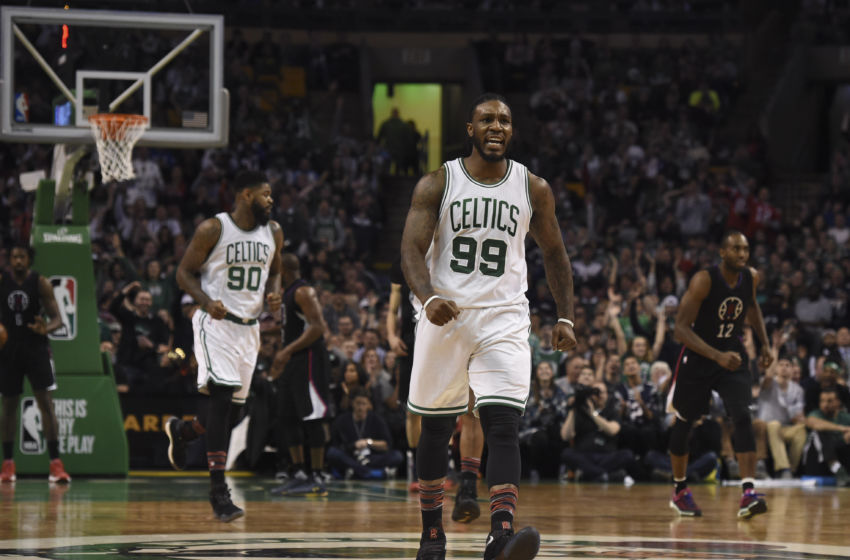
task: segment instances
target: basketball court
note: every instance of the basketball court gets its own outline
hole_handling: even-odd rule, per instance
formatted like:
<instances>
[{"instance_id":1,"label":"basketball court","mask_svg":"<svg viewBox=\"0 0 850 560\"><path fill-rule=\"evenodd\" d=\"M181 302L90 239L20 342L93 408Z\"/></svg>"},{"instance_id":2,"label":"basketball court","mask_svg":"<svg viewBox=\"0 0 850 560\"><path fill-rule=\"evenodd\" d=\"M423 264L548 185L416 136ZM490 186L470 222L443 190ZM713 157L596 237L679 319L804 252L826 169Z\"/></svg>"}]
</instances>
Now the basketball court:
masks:
<instances>
[{"instance_id":1,"label":"basketball court","mask_svg":"<svg viewBox=\"0 0 850 560\"><path fill-rule=\"evenodd\" d=\"M230 478L235 503L245 508L246 516L226 525L214 519L207 498L209 483L206 473L132 473L126 477L101 475L126 473L126 443L116 405L102 404L115 396L111 373L99 364L95 340L86 339L96 328L84 305L93 281L90 270L79 273L63 269L62 259L88 263L87 202L75 211L79 224L58 227L39 215L44 256L52 246L59 257L52 260L54 285L65 290L74 325L52 342L60 376L58 396L68 405L61 438L89 444L62 456L75 478L69 486L49 485L40 473L45 450L34 435L31 457L17 456L19 480L0 487L0 557L81 559L142 558L204 559L251 558L415 558L420 520L418 500L404 482L332 482L326 498L277 498L267 492L277 484L273 479L247 475ZM53 170L57 198L70 188L72 169L97 140L103 169L104 141L115 141L108 164L118 164L104 179L124 177L135 139L140 146L199 148L225 145L228 137L229 97L223 86L223 16L163 14L3 7L0 18L0 141L54 144L60 147ZM705 515L697 519L681 519L668 507L669 485L614 485L541 483L521 486L518 526L536 525L543 537L539 558L850 559L847 530L850 489L786 487L766 489L769 512L747 522L737 520L738 487L698 486L693 492ZM481 558L488 527L487 515L469 525L453 523L447 510L444 516L449 539L448 558ZM127 114L139 117L100 117L93 132L90 116ZM128 133L125 125L142 127ZM53 213L52 198L45 213Z\"/></svg>"},{"instance_id":2,"label":"basketball court","mask_svg":"<svg viewBox=\"0 0 850 560\"><path fill-rule=\"evenodd\" d=\"M271 478L244 476L229 478L235 503L246 508L246 516L226 525L214 519L207 498L209 484L205 472L190 476L155 476L133 475L125 479L76 479L68 486L49 485L44 479L24 479L0 487L0 557L77 559L124 558L216 559L239 558L335 559L340 558L407 559L416 557L420 519L417 496L408 493L405 482L331 482L326 498L278 498L267 493L277 483ZM850 490L820 487L766 489L769 512L746 522L736 519L739 491L737 487L694 486L695 497L704 512L703 518L681 519L668 507L669 485L561 484L552 482L521 486L518 526L535 525L543 535L539 558L837 559L850 558L846 512L850 510ZM486 514L468 526L450 521L451 498L447 498L444 519L449 541L447 558L480 558L489 525ZM486 512L485 489L483 483L478 486L482 511Z\"/></svg>"}]
</instances>

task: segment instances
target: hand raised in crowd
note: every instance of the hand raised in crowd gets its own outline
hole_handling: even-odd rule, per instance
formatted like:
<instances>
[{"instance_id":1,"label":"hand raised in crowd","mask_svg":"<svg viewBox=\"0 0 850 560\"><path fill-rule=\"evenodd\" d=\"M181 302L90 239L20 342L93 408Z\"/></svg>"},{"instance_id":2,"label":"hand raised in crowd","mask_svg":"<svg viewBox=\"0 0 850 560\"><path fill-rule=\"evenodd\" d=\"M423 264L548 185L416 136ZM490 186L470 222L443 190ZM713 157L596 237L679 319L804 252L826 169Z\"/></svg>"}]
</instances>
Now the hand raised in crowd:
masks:
<instances>
[{"instance_id":1,"label":"hand raised in crowd","mask_svg":"<svg viewBox=\"0 0 850 560\"><path fill-rule=\"evenodd\" d=\"M434 324L438 326L442 326L454 319L459 315L460 311L456 303L451 300L439 298L432 299L425 308L426 314L429 320Z\"/></svg>"},{"instance_id":2,"label":"hand raised in crowd","mask_svg":"<svg viewBox=\"0 0 850 560\"><path fill-rule=\"evenodd\" d=\"M115 252L119 256L123 256L122 240L119 234L116 231L112 236L111 240L112 246Z\"/></svg>"},{"instance_id":3,"label":"hand raised in crowd","mask_svg":"<svg viewBox=\"0 0 850 560\"><path fill-rule=\"evenodd\" d=\"M214 300L206 304L203 308L212 318L217 320L224 319L227 313L227 310L221 300Z\"/></svg>"},{"instance_id":4,"label":"hand raised in crowd","mask_svg":"<svg viewBox=\"0 0 850 560\"><path fill-rule=\"evenodd\" d=\"M141 283L138 281L134 281L129 283L123 287L121 291L125 296L129 295L131 291L141 289Z\"/></svg>"}]
</instances>

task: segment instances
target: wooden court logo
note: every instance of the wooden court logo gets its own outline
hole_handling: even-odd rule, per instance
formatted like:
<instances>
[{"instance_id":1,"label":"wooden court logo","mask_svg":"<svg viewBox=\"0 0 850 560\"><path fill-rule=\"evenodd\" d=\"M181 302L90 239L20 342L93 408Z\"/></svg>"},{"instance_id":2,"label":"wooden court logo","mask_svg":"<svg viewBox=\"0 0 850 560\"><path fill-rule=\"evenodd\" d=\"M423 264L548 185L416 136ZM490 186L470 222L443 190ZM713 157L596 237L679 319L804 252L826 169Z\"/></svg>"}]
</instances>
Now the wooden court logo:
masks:
<instances>
[{"instance_id":1,"label":"wooden court logo","mask_svg":"<svg viewBox=\"0 0 850 560\"><path fill-rule=\"evenodd\" d=\"M44 540L39 545L34 540L0 541L0 558L20 557L23 552L27 558L73 557L152 559L227 558L300 559L354 559L397 560L414 558L418 549L419 533L245 533L226 537L216 534L190 534L162 536L140 535L77 537ZM835 546L744 541L721 541L640 537L544 535L538 559L570 558L581 559L619 558L715 560L750 559L777 560L850 560L850 548ZM481 558L484 546L483 535L448 534L447 560Z\"/></svg>"}]
</instances>

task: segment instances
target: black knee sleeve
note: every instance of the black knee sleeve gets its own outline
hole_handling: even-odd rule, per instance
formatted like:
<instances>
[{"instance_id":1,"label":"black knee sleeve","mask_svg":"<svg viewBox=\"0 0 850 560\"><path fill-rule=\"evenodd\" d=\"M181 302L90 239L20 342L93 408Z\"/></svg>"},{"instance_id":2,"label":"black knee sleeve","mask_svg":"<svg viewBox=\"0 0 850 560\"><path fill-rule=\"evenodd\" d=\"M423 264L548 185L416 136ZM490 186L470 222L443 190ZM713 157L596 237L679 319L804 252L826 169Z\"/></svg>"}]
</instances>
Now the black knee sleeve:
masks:
<instances>
[{"instance_id":1,"label":"black knee sleeve","mask_svg":"<svg viewBox=\"0 0 850 560\"><path fill-rule=\"evenodd\" d=\"M521 473L521 460L519 447L518 430L521 411L514 408L499 405L481 406L479 412L481 423L488 449L488 458L486 471L488 486L507 484L518 486Z\"/></svg>"},{"instance_id":2,"label":"black knee sleeve","mask_svg":"<svg viewBox=\"0 0 850 560\"><path fill-rule=\"evenodd\" d=\"M205 425L206 431L207 451L227 451L231 405L231 401L234 389L233 387L211 384L208 385L209 393L208 412Z\"/></svg>"},{"instance_id":3,"label":"black knee sleeve","mask_svg":"<svg viewBox=\"0 0 850 560\"><path fill-rule=\"evenodd\" d=\"M421 434L417 450L417 457L416 466L418 479L427 481L439 479L446 476L448 468L448 458L447 447L455 426L455 417L435 417L423 416L421 424Z\"/></svg>"},{"instance_id":4,"label":"black knee sleeve","mask_svg":"<svg viewBox=\"0 0 850 560\"><path fill-rule=\"evenodd\" d=\"M326 443L326 433L324 429L324 421L320 419L318 420L310 420L304 422L304 431L306 438L307 447L312 449L323 447Z\"/></svg>"},{"instance_id":5,"label":"black knee sleeve","mask_svg":"<svg viewBox=\"0 0 850 560\"><path fill-rule=\"evenodd\" d=\"M679 456L683 455L687 455L689 451L688 442L691 427L691 423L676 417L670 433L669 450L671 454Z\"/></svg>"},{"instance_id":6,"label":"black knee sleeve","mask_svg":"<svg viewBox=\"0 0 850 560\"><path fill-rule=\"evenodd\" d=\"M739 453L755 452L755 440L751 418L748 412L739 415L733 418L734 433L732 438L734 450Z\"/></svg>"}]
</instances>

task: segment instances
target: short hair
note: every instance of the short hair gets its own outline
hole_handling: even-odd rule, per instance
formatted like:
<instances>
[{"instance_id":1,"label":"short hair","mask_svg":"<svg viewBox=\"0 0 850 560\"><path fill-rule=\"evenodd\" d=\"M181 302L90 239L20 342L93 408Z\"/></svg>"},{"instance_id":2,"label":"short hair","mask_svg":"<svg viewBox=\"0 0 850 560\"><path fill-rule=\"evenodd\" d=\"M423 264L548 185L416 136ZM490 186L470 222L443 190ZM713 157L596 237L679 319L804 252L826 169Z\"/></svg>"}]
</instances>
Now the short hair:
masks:
<instances>
[{"instance_id":1,"label":"short hair","mask_svg":"<svg viewBox=\"0 0 850 560\"><path fill-rule=\"evenodd\" d=\"M281 256L281 263L284 269L291 271L300 271L300 261L297 255L289 252L284 252Z\"/></svg>"},{"instance_id":2,"label":"short hair","mask_svg":"<svg viewBox=\"0 0 850 560\"><path fill-rule=\"evenodd\" d=\"M510 105L504 96L493 92L485 92L476 98L473 102L470 108L468 122L472 122L476 108L480 105L486 102L495 100L503 103L510 108Z\"/></svg>"},{"instance_id":3,"label":"short hair","mask_svg":"<svg viewBox=\"0 0 850 560\"><path fill-rule=\"evenodd\" d=\"M358 388L353 390L350 396L351 403L356 399L360 397L367 399L371 404L371 400L366 390L362 388Z\"/></svg>"},{"instance_id":4,"label":"short hair","mask_svg":"<svg viewBox=\"0 0 850 560\"><path fill-rule=\"evenodd\" d=\"M262 172L246 170L237 173L232 183L232 188L234 193L237 194L246 189L255 189L268 182L266 175Z\"/></svg>"},{"instance_id":5,"label":"short hair","mask_svg":"<svg viewBox=\"0 0 850 560\"><path fill-rule=\"evenodd\" d=\"M732 236L739 235L746 239L744 233L739 230L735 229L730 229L725 232L721 238L720 246L723 247L727 246L728 241Z\"/></svg>"},{"instance_id":6,"label":"short hair","mask_svg":"<svg viewBox=\"0 0 850 560\"><path fill-rule=\"evenodd\" d=\"M11 256L12 251L16 249L20 249L26 252L27 255L31 264L34 260L35 252L33 248L27 243L23 241L15 241L9 249L8 255Z\"/></svg>"},{"instance_id":7,"label":"short hair","mask_svg":"<svg viewBox=\"0 0 850 560\"><path fill-rule=\"evenodd\" d=\"M821 397L823 394L830 393L836 396L837 399L838 395L838 390L834 387L828 387L826 388L822 388L820 392Z\"/></svg>"}]
</instances>

